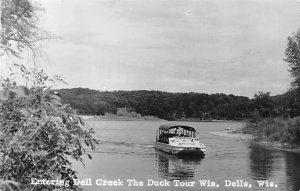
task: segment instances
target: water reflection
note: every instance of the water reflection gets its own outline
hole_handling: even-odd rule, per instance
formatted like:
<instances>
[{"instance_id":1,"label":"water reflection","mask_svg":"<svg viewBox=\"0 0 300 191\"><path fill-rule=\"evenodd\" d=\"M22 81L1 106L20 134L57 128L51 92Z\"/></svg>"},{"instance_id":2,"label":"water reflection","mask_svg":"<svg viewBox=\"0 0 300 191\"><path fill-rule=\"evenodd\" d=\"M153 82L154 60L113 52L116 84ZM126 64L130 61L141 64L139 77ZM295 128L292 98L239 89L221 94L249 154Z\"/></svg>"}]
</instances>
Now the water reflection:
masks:
<instances>
[{"instance_id":1,"label":"water reflection","mask_svg":"<svg viewBox=\"0 0 300 191\"><path fill-rule=\"evenodd\" d=\"M274 162L274 157L272 154L274 151L269 150L258 145L252 144L250 146L249 144L250 154L249 158L250 160L250 167L251 175L254 180L265 180L269 179L272 175Z\"/></svg>"},{"instance_id":2,"label":"water reflection","mask_svg":"<svg viewBox=\"0 0 300 191\"><path fill-rule=\"evenodd\" d=\"M195 174L195 170L198 165L200 165L201 161L204 157L203 156L199 156L195 157L191 156L183 157L185 156L179 157L178 157L174 155L170 155L156 150L156 165L158 169L158 173L160 177L165 179L172 180L191 180L193 179Z\"/></svg>"},{"instance_id":3,"label":"water reflection","mask_svg":"<svg viewBox=\"0 0 300 191\"><path fill-rule=\"evenodd\" d=\"M269 148L264 146L260 146L256 144L251 144L249 147L250 151L249 160L251 176L253 180L275 180L280 186L281 190L292 191L300 191L300 162L299 164L300 158L300 153L291 152L275 149L277 148Z\"/></svg>"},{"instance_id":4,"label":"water reflection","mask_svg":"<svg viewBox=\"0 0 300 191\"><path fill-rule=\"evenodd\" d=\"M286 175L287 179L286 184L286 190L291 191L299 191L300 189L300 154L298 153L286 152Z\"/></svg>"}]
</instances>

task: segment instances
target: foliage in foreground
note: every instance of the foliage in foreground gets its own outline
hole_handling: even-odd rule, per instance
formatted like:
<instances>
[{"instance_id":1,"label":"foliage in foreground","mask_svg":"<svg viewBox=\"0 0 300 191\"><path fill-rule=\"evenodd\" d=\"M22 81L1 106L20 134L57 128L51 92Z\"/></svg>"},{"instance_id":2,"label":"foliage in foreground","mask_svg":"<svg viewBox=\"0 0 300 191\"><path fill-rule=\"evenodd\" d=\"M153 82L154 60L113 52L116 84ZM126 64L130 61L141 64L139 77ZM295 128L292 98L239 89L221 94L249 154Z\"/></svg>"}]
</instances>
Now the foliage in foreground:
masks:
<instances>
[{"instance_id":1,"label":"foliage in foreground","mask_svg":"<svg viewBox=\"0 0 300 191\"><path fill-rule=\"evenodd\" d=\"M23 86L17 86L16 83L8 79L3 82L4 93L2 95L0 110L0 151L2 154L1 160L0 175L3 180L12 180L18 182L23 186L22 190L38 190L47 189L51 190L63 187L56 185L30 185L31 178L51 180L57 179L71 182L73 178L76 178L76 173L71 167L70 159L83 162L82 156L86 153L86 148L94 149L94 145L98 142L92 136L93 131L85 126L85 122L82 119L75 116L72 109L67 105L61 104L60 97L51 92L50 88L45 83L53 81L44 72L40 71L32 74L36 84L30 89ZM65 189L73 190L77 188L69 186Z\"/></svg>"},{"instance_id":2,"label":"foliage in foreground","mask_svg":"<svg viewBox=\"0 0 300 191\"><path fill-rule=\"evenodd\" d=\"M10 69L8 78L3 80L1 76L0 101L0 151L1 155L0 178L7 182L16 182L20 183L20 188L12 187L21 190L46 190L67 189L74 190L77 188L72 186L66 187L54 185L36 185L30 184L31 178L51 180L59 179L72 184L71 180L76 177L76 173L71 167L71 160L75 160L83 162L82 158L85 153L85 149L89 148L93 149L97 142L92 136L93 131L85 126L85 122L82 119L75 116L73 110L67 105L62 104L59 96L55 95L51 90L49 85L57 80L62 81L57 77L51 79L41 70L37 69L41 66L42 56L38 44L39 41L51 38L48 32L43 30L39 27L40 13L44 10L38 2L30 0L1 0L0 5L1 22L0 39L0 56L3 56L5 63L2 63ZM26 86L18 86L14 79L22 80ZM25 63L24 55L28 61L26 67L21 63Z\"/></svg>"},{"instance_id":3,"label":"foliage in foreground","mask_svg":"<svg viewBox=\"0 0 300 191\"><path fill-rule=\"evenodd\" d=\"M254 123L247 123L243 130L243 133L251 134L256 137L260 140L272 141L276 141L284 143L287 143L291 145L295 145L300 146L300 117L297 117L292 119L274 118L266 118L261 120Z\"/></svg>"}]
</instances>

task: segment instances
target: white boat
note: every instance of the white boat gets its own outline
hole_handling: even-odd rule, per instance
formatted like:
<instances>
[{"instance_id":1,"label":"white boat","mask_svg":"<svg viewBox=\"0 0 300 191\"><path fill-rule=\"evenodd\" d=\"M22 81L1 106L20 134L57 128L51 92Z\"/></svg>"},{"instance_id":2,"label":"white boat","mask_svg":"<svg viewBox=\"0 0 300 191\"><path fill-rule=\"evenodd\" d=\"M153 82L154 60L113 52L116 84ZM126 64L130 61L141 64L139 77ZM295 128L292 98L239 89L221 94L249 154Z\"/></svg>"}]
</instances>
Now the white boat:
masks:
<instances>
[{"instance_id":1,"label":"white boat","mask_svg":"<svg viewBox=\"0 0 300 191\"><path fill-rule=\"evenodd\" d=\"M197 137L196 136L196 131L193 127L181 125L172 125L166 124L168 125L161 125L157 131L156 136L155 149L163 151L167 153L179 155L204 155L206 151L206 149L204 145L200 143Z\"/></svg>"}]
</instances>

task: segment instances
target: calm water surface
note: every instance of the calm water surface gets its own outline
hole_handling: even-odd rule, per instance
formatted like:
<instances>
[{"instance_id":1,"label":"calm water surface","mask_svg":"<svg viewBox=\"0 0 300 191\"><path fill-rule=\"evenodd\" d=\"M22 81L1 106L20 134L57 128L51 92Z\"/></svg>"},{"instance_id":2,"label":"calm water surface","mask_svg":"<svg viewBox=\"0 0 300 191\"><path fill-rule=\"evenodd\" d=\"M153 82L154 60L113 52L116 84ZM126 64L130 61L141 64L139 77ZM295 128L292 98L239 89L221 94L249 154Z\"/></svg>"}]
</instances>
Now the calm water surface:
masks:
<instances>
[{"instance_id":1,"label":"calm water surface","mask_svg":"<svg viewBox=\"0 0 300 191\"><path fill-rule=\"evenodd\" d=\"M236 140L232 138L220 137L209 133L215 131L224 131L225 128L239 128L244 125L240 123L202 122L179 122L177 123L193 126L199 133L200 142L204 143L207 148L207 153L204 158L179 158L175 156L162 153L155 150L154 145L156 129L164 122L132 121L88 121L88 124L96 130L96 137L101 141L94 152L92 152L93 160L86 159L86 164L85 169L82 165L74 164L79 173L79 179L91 178L93 186L82 186L83 189L88 191L103 190L137 190L141 191L170 190L185 190L189 191L210 190L269 190L296 191L300 190L300 154L275 150ZM97 186L95 183L96 179L115 180L119 179L124 181L124 186L119 187ZM225 187L225 180L240 180L249 182L253 188L229 187ZM166 180L171 182L170 186L163 187L147 186L148 179L160 181ZM195 187L178 187L174 186L173 180L192 181L196 181ZM201 187L198 180L209 180L217 183L221 187ZM144 186L138 187L131 187L127 185L126 179L134 179L144 182ZM267 180L274 183L278 186L271 188L258 186L257 180Z\"/></svg>"}]
</instances>

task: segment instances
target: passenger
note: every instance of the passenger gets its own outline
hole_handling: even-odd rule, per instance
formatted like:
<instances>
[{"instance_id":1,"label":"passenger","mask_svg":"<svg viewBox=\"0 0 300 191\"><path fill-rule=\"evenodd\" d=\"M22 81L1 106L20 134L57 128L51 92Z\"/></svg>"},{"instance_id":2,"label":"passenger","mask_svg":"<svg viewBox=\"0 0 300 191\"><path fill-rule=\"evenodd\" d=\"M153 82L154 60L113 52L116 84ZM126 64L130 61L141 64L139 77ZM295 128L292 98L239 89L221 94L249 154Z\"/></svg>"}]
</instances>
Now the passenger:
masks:
<instances>
[{"instance_id":1,"label":"passenger","mask_svg":"<svg viewBox=\"0 0 300 191\"><path fill-rule=\"evenodd\" d=\"M178 136L177 130L176 128L174 135L174 136Z\"/></svg>"},{"instance_id":2,"label":"passenger","mask_svg":"<svg viewBox=\"0 0 300 191\"><path fill-rule=\"evenodd\" d=\"M162 142L164 142L165 136L164 132L163 131L159 137L159 140Z\"/></svg>"}]
</instances>

